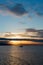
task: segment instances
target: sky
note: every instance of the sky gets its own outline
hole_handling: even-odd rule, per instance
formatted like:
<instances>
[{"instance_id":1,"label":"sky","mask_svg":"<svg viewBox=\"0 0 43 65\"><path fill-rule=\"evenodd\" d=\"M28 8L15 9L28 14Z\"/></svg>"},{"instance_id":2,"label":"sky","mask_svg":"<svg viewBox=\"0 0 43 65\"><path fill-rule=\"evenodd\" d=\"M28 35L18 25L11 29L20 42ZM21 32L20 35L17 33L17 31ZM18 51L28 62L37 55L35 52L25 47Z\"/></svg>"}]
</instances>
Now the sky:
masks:
<instances>
[{"instance_id":1,"label":"sky","mask_svg":"<svg viewBox=\"0 0 43 65\"><path fill-rule=\"evenodd\" d=\"M16 33L20 32L24 32L25 30L29 28L36 29L43 29L43 0L0 0L0 32L15 32L13 33L17 32Z\"/></svg>"}]
</instances>

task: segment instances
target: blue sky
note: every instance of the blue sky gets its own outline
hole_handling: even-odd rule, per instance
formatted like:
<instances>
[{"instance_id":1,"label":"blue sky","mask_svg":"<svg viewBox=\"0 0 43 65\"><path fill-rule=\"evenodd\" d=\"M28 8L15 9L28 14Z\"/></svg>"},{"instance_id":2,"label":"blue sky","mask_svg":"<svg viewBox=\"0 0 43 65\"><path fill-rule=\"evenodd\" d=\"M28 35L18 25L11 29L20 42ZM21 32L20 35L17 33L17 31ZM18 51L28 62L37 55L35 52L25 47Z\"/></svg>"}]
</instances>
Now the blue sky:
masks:
<instances>
[{"instance_id":1,"label":"blue sky","mask_svg":"<svg viewBox=\"0 0 43 65\"><path fill-rule=\"evenodd\" d=\"M25 29L29 28L42 29L43 29L43 0L0 0L0 32L24 32L25 30ZM19 11L17 11L19 9L16 8L17 9L16 12L15 11L16 4L17 6L18 4L22 4L23 5L21 9L21 6ZM19 8L19 6L17 7ZM24 9L23 10L23 8L24 8ZM26 12L27 12L27 13L26 14Z\"/></svg>"}]
</instances>

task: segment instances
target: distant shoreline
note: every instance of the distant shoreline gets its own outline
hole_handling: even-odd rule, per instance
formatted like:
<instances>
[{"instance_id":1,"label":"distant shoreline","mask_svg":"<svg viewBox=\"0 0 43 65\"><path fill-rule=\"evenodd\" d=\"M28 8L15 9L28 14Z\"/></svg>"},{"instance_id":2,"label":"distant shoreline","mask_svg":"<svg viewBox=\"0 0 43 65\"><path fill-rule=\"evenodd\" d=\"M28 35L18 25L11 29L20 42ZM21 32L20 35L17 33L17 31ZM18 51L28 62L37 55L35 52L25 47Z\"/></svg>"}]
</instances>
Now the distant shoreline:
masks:
<instances>
[{"instance_id":1,"label":"distant shoreline","mask_svg":"<svg viewBox=\"0 0 43 65\"><path fill-rule=\"evenodd\" d=\"M30 38L0 38L0 41L27 41L38 42L43 42L43 39L38 39L32 38L28 39Z\"/></svg>"},{"instance_id":2,"label":"distant shoreline","mask_svg":"<svg viewBox=\"0 0 43 65\"><path fill-rule=\"evenodd\" d=\"M9 44L11 45L7 44L9 45L0 45L1 46L43 46L43 44L33 44L21 45L13 45Z\"/></svg>"}]
</instances>

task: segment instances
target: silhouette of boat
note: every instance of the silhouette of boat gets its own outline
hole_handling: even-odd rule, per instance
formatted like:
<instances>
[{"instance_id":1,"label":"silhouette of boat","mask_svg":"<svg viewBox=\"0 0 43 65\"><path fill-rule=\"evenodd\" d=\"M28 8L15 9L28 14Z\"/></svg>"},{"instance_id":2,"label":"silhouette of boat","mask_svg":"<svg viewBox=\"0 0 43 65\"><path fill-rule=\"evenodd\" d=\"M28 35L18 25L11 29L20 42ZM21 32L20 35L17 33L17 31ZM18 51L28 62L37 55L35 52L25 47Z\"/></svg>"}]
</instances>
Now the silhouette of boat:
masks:
<instances>
[{"instance_id":1,"label":"silhouette of boat","mask_svg":"<svg viewBox=\"0 0 43 65\"><path fill-rule=\"evenodd\" d=\"M18 47L22 47L24 46L20 46Z\"/></svg>"}]
</instances>

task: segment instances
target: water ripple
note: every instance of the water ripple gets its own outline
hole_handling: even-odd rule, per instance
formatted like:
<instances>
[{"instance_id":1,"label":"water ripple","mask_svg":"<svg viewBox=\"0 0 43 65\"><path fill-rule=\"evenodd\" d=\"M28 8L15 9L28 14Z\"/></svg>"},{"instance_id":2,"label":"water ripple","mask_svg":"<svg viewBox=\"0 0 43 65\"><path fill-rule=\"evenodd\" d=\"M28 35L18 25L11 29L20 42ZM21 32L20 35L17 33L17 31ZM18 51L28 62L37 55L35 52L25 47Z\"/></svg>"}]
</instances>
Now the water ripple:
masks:
<instances>
[{"instance_id":1,"label":"water ripple","mask_svg":"<svg viewBox=\"0 0 43 65\"><path fill-rule=\"evenodd\" d=\"M8 55L10 56L1 56L0 59L0 65L30 65L28 62L23 59L15 57Z\"/></svg>"}]
</instances>

